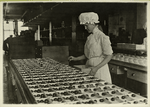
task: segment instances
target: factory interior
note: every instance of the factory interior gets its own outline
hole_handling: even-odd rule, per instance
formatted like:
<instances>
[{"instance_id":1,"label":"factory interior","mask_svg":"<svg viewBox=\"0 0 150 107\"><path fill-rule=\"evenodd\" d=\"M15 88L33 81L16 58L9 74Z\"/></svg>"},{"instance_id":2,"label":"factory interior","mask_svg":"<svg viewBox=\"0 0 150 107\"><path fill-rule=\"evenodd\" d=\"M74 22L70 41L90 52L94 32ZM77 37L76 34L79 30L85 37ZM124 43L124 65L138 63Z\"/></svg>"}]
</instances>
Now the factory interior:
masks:
<instances>
[{"instance_id":1,"label":"factory interior","mask_svg":"<svg viewBox=\"0 0 150 107\"><path fill-rule=\"evenodd\" d=\"M147 8L148 2L3 2L3 22L2 20L3 28L2 27L3 35L3 104L148 104L148 100L147 59ZM111 82L102 79L107 76L101 73L101 78L96 76L100 68L97 71L94 75L91 75L92 70L98 66L92 66L89 68L85 66L89 61L93 60L99 61L99 59L86 57L88 56L93 48L97 48L97 51L92 52L98 52L99 48L95 47L97 42L95 42L87 47L88 40L95 34L94 31L89 33L86 28L88 24L81 25L82 18L78 17L83 13L95 12L99 19L99 23L93 24L99 28L97 32L101 32L100 34L105 35L109 40L103 51L110 47L112 51L111 58L104 66L107 65L111 80ZM85 58L82 60L77 60L82 54ZM87 52L86 53L86 48L92 49ZM108 55L105 55L104 60ZM89 19L85 19L84 21Z\"/></svg>"}]
</instances>

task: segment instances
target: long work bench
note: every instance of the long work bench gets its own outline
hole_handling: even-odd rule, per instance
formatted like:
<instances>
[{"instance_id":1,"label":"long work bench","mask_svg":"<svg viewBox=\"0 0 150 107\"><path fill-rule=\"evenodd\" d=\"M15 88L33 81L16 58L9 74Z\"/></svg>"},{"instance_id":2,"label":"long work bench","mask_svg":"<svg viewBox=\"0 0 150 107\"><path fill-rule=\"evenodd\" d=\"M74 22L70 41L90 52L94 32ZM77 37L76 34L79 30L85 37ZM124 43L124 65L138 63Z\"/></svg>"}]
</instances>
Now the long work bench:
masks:
<instances>
[{"instance_id":1,"label":"long work bench","mask_svg":"<svg viewBox=\"0 0 150 107\"><path fill-rule=\"evenodd\" d=\"M63 64L52 59L48 57L47 58L43 58L19 59L12 59L9 64L10 70L10 75L12 75L12 81L10 81L15 87L15 91L18 101L18 103L29 104L83 104L147 104L147 98L146 98L114 84L109 83L103 80L98 79L83 72L82 71L67 65Z\"/></svg>"},{"instance_id":2,"label":"long work bench","mask_svg":"<svg viewBox=\"0 0 150 107\"><path fill-rule=\"evenodd\" d=\"M127 89L131 90L144 96L147 96L147 67L142 65L139 65L131 63L121 61L117 60L113 60L113 58L109 63L110 72L111 72L114 84L118 84L123 85L121 86Z\"/></svg>"}]
</instances>

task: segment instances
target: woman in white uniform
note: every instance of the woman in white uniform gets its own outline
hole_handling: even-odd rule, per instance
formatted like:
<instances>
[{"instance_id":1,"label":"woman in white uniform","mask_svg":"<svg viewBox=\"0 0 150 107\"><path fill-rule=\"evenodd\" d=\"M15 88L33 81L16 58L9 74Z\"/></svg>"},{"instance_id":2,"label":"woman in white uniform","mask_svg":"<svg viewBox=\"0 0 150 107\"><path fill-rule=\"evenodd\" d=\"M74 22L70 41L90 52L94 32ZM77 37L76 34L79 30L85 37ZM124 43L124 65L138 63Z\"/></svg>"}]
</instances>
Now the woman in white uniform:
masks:
<instances>
[{"instance_id":1,"label":"woman in white uniform","mask_svg":"<svg viewBox=\"0 0 150 107\"><path fill-rule=\"evenodd\" d=\"M91 75L103 80L107 81L107 82L111 83L111 78L109 70L108 65L107 63L111 60L113 51L112 50L111 44L108 36L106 36L103 32L98 29L98 24L96 23L99 23L98 19L99 19L97 14L93 12L87 12L85 13L81 13L79 17L80 24L84 25L86 30L90 33L91 33L88 37L84 47L84 55L77 57L70 56L68 59L70 60L68 61L73 61L82 60L87 58L88 59L85 66L87 67L85 68L91 68L91 72L90 70L89 75Z\"/></svg>"}]
</instances>

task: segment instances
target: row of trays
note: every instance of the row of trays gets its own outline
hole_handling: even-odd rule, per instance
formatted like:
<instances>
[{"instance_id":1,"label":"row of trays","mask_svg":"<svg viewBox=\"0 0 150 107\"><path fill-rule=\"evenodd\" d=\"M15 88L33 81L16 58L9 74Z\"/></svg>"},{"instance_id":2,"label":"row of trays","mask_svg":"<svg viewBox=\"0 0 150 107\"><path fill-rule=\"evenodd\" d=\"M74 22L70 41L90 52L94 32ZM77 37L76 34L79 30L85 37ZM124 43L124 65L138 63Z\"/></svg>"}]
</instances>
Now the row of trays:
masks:
<instances>
[{"instance_id":1,"label":"row of trays","mask_svg":"<svg viewBox=\"0 0 150 107\"><path fill-rule=\"evenodd\" d=\"M122 88L115 85L88 75L83 73L82 71L78 70L67 65L62 64L52 59L48 58L41 58L37 59L16 59L12 61L15 65L18 71L28 88L31 94L34 98L37 104L57 104L61 103L70 104L121 104L119 103L126 104L138 104L140 103L145 104L147 103L147 99L139 95Z\"/></svg>"}]
</instances>

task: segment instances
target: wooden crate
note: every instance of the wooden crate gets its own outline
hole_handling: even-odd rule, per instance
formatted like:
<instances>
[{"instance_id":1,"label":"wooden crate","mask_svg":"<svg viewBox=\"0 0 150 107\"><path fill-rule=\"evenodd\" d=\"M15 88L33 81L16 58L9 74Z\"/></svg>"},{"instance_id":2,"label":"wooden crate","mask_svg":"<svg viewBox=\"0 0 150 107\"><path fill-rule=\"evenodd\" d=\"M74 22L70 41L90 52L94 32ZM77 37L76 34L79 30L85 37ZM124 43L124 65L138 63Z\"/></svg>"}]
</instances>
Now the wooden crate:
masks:
<instances>
[{"instance_id":1,"label":"wooden crate","mask_svg":"<svg viewBox=\"0 0 150 107\"><path fill-rule=\"evenodd\" d=\"M64 64L68 64L69 62L68 61L69 53L68 46L43 46L42 49L42 57L49 57L55 60Z\"/></svg>"}]
</instances>

